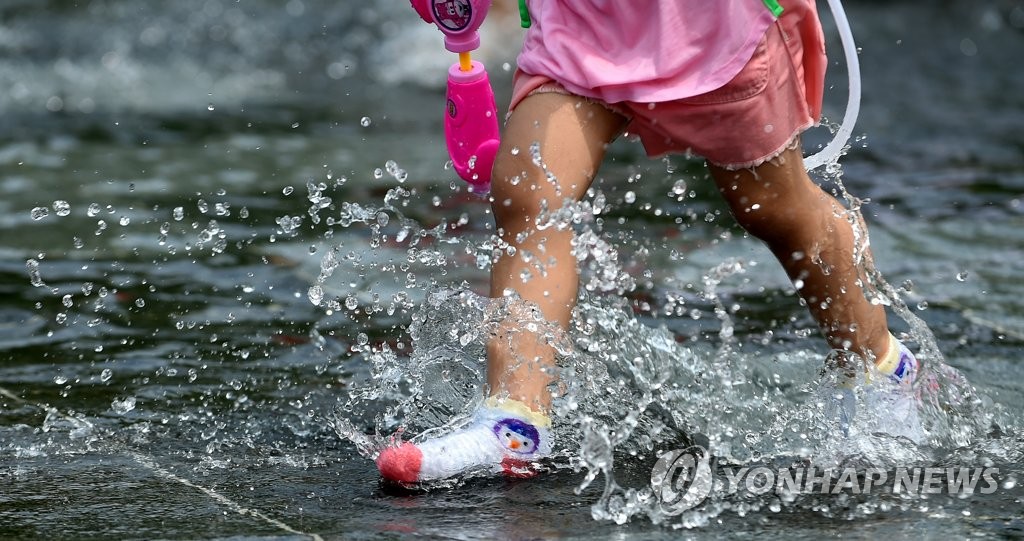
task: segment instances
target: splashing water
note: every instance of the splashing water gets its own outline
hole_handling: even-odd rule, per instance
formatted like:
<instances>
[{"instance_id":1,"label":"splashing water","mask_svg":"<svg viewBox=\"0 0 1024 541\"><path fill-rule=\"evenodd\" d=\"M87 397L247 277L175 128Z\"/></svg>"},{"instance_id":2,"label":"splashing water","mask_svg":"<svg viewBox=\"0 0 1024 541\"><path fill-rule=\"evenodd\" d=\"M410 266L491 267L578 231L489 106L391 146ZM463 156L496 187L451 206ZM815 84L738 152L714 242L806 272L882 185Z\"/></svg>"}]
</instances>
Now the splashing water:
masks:
<instances>
[{"instance_id":1,"label":"splashing water","mask_svg":"<svg viewBox=\"0 0 1024 541\"><path fill-rule=\"evenodd\" d=\"M926 325L909 310L897 291L883 280L866 255L869 245L861 214L862 202L849 194L841 183L841 168L833 164L825 173L849 205L845 215L857 235L856 263L868 266L869 296L890 307L911 326L907 338L920 345L924 368L919 383L923 397L922 418L929 437L926 446L864 431L852 446L828 414L827 376L821 376L822 355L800 350L779 354L766 368L756 349L738 339L730 314L736 311L717 294L720 285L746 273L752 263L737 258L724 261L704 274L698 296L712 307L719 326L716 341L688 342L665 328L642 324L619 296L638 287L596 218L610 211L605 194L592 188L589 199L544 212L537 228L576 228L573 252L583 272L581 295L567 338L552 330L542 336L559 351L554 405L556 446L550 467L585 471L579 492L603 476L602 495L591 507L594 518L622 523L638 515L683 526L701 525L731 507L734 494L714 492L704 506L676 517L667 515L646 481L637 486L621 485L618 476L632 464L649 464L665 449L686 447L698 441L720 461L749 467L775 463L806 463L822 467L854 463L866 468L928 463L985 435L995 416L965 380L945 364ZM469 236L449 236L446 222L429 229L404 216L399 208L411 192L397 186L388 191L381 208L347 202L326 223L369 228L371 255L390 240L408 243L405 261L420 264L414 273L407 264L406 290L421 291L423 296L401 298L402 308L413 309L408 333L412 352L359 344L371 369L365 380L355 385L332 423L339 435L353 441L368 458L401 437L421 441L459 428L483 399L486 345L501 324L535 331L540 321L513 296L494 300L479 296L465 286L455 290L434 279L427 288L411 276L419 272L444 272L459 252L470 256L479 271L487 270L495 251L505 249L496 236L478 242ZM380 257L334 247L321 259L321 271L309 293L311 302L339 312L370 303L366 315L381 312L377 284L343 300L326 300L325 293L343 259L356 263L361 275L380 270L398 273ZM821 506L793 494L781 503L775 496L743 503L738 509L785 505ZM416 246L427 241L456 250L422 250ZM531 148L534 160L544 163L538 149Z\"/></svg>"},{"instance_id":2,"label":"splashing water","mask_svg":"<svg viewBox=\"0 0 1024 541\"><path fill-rule=\"evenodd\" d=\"M318 256L318 268L309 279L305 297L328 316L316 325L331 326L336 319L362 329L348 344L349 351L366 362L369 372L351 385L332 421L334 429L368 457L396 438L426 439L457 428L483 399L486 344L500 325L541 333L558 351L555 435L558 446L549 467L582 473L578 493L593 485L602 489L591 510L595 518L621 523L636 517L686 526L703 524L724 511L740 508L733 494L713 492L703 506L678 516L665 514L641 470L649 470L660 452L701 444L720 460L749 467L778 462L843 463L858 459L867 465L941 460L951 447L971 445L991 427L994 412L946 368L926 326L912 315L899 293L870 269L871 293L909 321L911 339L922 346L926 375L941 384L928 392L924 415L930 438L927 446L914 446L882 437L867 437L857 449L843 445L818 398L820 354L792 348L768 361L757 341L747 341L732 319L737 310L733 283L749 274L756 262L737 256L709 267L681 291L665 286L641 286L641 282L660 283L656 274L637 273L626 247L638 247L637 238L604 230L620 207L645 206L633 189L620 198L596 185L585 200L545 211L536 227L576 230L573 252L582 271L581 296L567 336L551 330L514 296L491 300L474 293L498 253L513 254L509 246L464 214L449 219L407 215L415 199L423 196L400 165L388 159L377 182L391 182L381 200L345 201L331 192L344 184L306 180L306 199L297 213L276 215L266 254L275 254L275 239L295 237L311 229L323 229L322 240L307 251ZM186 252L224 258L241 242L227 222L228 204L201 200L195 207L202 215L188 218L182 206L169 207L155 220L131 220L131 226L154 224L162 249L171 254L183 243ZM640 288L665 287L670 302L713 315L715 334L702 340L645 320L632 303ZM250 442L252 426L229 426L215 418L197 420L195 429L208 449L214 450L233 433ZM147 405L143 399L121 393L103 406L121 417L136 414ZM297 410L291 430L303 435L319 421L298 398L282 408ZM224 400L246 409L245 382L225 386ZM849 223L860 225L860 204L843 189L836 167L832 179L850 203ZM45 287L38 257L26 261L31 284ZM321 359L332 352L314 327L309 336ZM204 329L203 318L178 318L177 330ZM119 211L95 203L85 213L91 218ZM866 262L867 236L859 233L857 258ZM740 502L746 509L774 505L766 499ZM671 192L682 196L687 183L676 181ZM152 305L139 297L131 302L140 311ZM188 368L189 384L199 378L199 367ZM821 505L795 498L785 505ZM380 336L389 325L398 339ZM534 158L543 163L539 150L531 148Z\"/></svg>"}]
</instances>

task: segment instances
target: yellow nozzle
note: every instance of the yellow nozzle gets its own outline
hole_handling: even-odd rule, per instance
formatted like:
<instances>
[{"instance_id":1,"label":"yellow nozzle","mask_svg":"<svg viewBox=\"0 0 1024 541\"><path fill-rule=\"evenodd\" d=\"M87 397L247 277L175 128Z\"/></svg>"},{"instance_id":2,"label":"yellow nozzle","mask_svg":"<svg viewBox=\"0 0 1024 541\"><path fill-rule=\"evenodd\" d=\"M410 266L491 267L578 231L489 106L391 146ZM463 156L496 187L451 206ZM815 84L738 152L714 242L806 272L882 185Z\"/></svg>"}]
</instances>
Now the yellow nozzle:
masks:
<instances>
[{"instance_id":1,"label":"yellow nozzle","mask_svg":"<svg viewBox=\"0 0 1024 541\"><path fill-rule=\"evenodd\" d=\"M460 69L466 72L471 71L472 67L472 63L471 56L470 52L463 52L459 53L459 57Z\"/></svg>"}]
</instances>

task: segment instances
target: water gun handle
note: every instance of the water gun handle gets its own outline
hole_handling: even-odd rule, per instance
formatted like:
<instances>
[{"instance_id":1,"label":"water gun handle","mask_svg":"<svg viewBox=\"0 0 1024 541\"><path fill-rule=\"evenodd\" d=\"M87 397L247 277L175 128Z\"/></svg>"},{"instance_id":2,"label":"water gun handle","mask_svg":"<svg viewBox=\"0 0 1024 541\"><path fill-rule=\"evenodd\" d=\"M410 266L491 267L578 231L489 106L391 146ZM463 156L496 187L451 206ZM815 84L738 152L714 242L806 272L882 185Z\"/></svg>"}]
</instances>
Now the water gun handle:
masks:
<instances>
[{"instance_id":1,"label":"water gun handle","mask_svg":"<svg viewBox=\"0 0 1024 541\"><path fill-rule=\"evenodd\" d=\"M449 68L446 97L445 134L448 151L457 174L473 186L473 192L485 193L490 189L491 169L500 143L496 103L487 73L482 63L471 60L469 53L480 46L479 29L491 4L491 0L410 0L413 7L423 20L436 26L443 32L446 49L459 54L460 61Z\"/></svg>"},{"instance_id":2,"label":"water gun handle","mask_svg":"<svg viewBox=\"0 0 1024 541\"><path fill-rule=\"evenodd\" d=\"M445 117L445 134L448 151L455 169L461 178L471 184L475 193L489 192L492 168L500 143L500 139L495 98L487 73L482 63L473 61L471 71L463 71L458 63L449 68L447 94L447 109Z\"/></svg>"}]
</instances>

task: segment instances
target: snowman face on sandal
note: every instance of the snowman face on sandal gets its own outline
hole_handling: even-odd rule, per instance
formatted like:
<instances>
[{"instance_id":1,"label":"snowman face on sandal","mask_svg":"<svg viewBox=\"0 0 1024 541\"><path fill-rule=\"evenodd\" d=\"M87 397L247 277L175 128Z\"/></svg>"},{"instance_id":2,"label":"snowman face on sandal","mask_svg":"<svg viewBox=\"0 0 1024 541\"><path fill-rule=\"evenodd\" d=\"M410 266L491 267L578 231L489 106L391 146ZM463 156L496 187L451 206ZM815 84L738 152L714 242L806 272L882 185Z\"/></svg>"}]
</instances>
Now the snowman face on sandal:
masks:
<instances>
[{"instance_id":1,"label":"snowman face on sandal","mask_svg":"<svg viewBox=\"0 0 1024 541\"><path fill-rule=\"evenodd\" d=\"M503 447L517 454L524 455L533 454L537 450L539 443L539 434L536 428L530 424L514 418L507 418L499 421L494 425L493 430L494 433Z\"/></svg>"}]
</instances>

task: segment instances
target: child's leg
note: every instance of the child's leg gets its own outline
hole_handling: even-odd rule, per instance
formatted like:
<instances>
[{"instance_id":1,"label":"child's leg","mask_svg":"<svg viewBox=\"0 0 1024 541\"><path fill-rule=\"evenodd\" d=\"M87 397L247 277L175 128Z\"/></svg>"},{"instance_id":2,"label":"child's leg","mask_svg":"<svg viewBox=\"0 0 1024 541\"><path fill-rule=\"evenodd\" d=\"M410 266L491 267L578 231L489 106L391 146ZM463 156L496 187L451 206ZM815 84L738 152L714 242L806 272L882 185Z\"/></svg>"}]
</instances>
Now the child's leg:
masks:
<instances>
[{"instance_id":1,"label":"child's leg","mask_svg":"<svg viewBox=\"0 0 1024 541\"><path fill-rule=\"evenodd\" d=\"M711 166L712 175L738 221L746 230L766 243L790 276L833 349L852 352L868 362L874 362L877 370L886 379L866 385L862 396L865 407L860 429L921 442L924 437L913 386L919 367L916 357L889 333L884 306L871 302L865 293L871 287L865 274L872 255L866 246L858 246L854 228L844 207L810 180L797 147L752 170L731 171ZM847 356L839 355L837 362L845 370L838 389L823 389L833 400L840 397L835 407L826 405L826 411L837 413L840 428L847 433L855 417L860 417L852 385L858 378L850 378L853 370L862 368L847 362ZM866 236L865 224L858 222L858 234Z\"/></svg>"},{"instance_id":2,"label":"child's leg","mask_svg":"<svg viewBox=\"0 0 1024 541\"><path fill-rule=\"evenodd\" d=\"M510 290L539 307L545 320L566 329L577 296L578 280L577 262L571 252L573 235L572 227L537 229L537 219L544 210L553 211L563 206L566 200L578 201L589 187L604 156L607 144L622 130L625 119L601 105L573 96L555 93L542 93L527 97L514 110L507 124L493 172L492 207L500 237L515 249L513 256L505 252L492 267L490 295L498 298ZM506 395L538 411L545 411L551 404L547 386L551 381L542 369L553 365L554 351L537 336L519 332L514 335L500 333L489 345L488 381L492 396ZM531 147L538 148L543 168L536 163Z\"/></svg>"},{"instance_id":3,"label":"child's leg","mask_svg":"<svg viewBox=\"0 0 1024 541\"><path fill-rule=\"evenodd\" d=\"M545 209L553 211L563 206L566 199L576 201L585 194L603 157L607 143L621 130L625 119L602 106L577 97L552 92L528 96L516 108L508 121L492 175L492 207L500 237L514 249L513 253L504 250L492 268L491 297L497 297L513 290L523 299L539 306L543 320L566 329L578 289L578 265L571 251L573 234L572 227L538 227L538 218ZM537 333L512 330L512 323L488 344L488 380L491 397L463 429L424 442L383 449L376 461L384 478L406 483L451 477L470 471L504 472L508 475L529 476L531 462L551 452L550 420L547 415L551 400L547 386L552 380L543 370L554 365L554 352ZM538 148L540 164L536 163L532 147Z\"/></svg>"},{"instance_id":4,"label":"child's leg","mask_svg":"<svg viewBox=\"0 0 1024 541\"><path fill-rule=\"evenodd\" d=\"M799 293L834 349L849 351L879 363L888 354L890 339L884 307L871 302L865 295L867 284L864 266L855 260L855 242L854 231L842 205L812 182L804 168L798 145L775 159L753 169L732 171L711 166L712 176L739 223L750 233L766 243L798 288ZM863 249L862 258L870 258L870 250Z\"/></svg>"}]
</instances>

